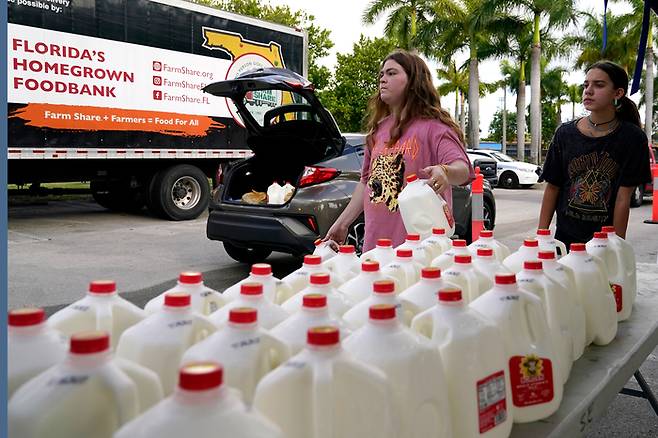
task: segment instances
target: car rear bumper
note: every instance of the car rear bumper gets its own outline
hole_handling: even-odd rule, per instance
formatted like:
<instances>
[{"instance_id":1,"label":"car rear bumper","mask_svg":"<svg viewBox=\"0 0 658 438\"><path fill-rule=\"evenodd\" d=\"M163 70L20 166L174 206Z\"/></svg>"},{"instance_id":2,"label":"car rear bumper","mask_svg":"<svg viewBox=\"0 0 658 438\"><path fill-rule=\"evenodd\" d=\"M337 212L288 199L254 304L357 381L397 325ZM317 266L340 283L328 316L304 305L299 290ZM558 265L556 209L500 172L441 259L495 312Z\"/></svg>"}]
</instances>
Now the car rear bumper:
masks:
<instances>
[{"instance_id":1,"label":"car rear bumper","mask_svg":"<svg viewBox=\"0 0 658 438\"><path fill-rule=\"evenodd\" d=\"M304 225L302 217L298 218L287 216L280 216L249 214L242 212L230 212L218 210L211 210L207 222L207 237L212 240L226 241L238 247L257 248L264 248L296 255L309 253L314 250L314 241L318 238L317 234Z\"/></svg>"}]
</instances>

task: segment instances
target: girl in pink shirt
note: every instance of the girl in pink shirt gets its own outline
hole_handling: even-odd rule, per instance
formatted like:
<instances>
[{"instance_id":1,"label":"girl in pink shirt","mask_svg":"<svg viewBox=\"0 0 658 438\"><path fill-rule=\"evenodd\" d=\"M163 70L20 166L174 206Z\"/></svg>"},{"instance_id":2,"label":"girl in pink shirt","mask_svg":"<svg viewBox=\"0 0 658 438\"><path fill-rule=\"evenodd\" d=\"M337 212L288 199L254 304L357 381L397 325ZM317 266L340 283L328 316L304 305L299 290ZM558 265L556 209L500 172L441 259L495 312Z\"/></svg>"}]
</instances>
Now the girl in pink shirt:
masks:
<instances>
[{"instance_id":1,"label":"girl in pink shirt","mask_svg":"<svg viewBox=\"0 0 658 438\"><path fill-rule=\"evenodd\" d=\"M473 170L462 143L463 133L447 111L441 108L439 96L433 85L430 72L424 61L417 55L397 49L385 58L380 71L379 90L369 101L366 146L360 183L356 187L349 204L330 229L324 239L341 243L345 241L349 225L363 212L365 217L365 236L363 248L364 252L374 247L378 238L391 238L395 247L403 243L407 234L399 212L397 198L403 187L408 175L416 174L423 179L452 206L452 185L464 185L474 178Z\"/></svg>"}]
</instances>

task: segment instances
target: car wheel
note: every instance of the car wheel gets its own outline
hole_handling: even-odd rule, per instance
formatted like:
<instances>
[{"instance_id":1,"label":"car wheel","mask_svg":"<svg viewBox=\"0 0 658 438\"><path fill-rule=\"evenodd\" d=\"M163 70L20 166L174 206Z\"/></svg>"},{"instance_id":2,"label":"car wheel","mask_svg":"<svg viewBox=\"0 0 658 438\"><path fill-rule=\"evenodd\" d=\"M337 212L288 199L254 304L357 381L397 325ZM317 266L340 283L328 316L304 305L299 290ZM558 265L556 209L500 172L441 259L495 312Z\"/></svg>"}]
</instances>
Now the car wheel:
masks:
<instances>
[{"instance_id":1,"label":"car wheel","mask_svg":"<svg viewBox=\"0 0 658 438\"><path fill-rule=\"evenodd\" d=\"M360 256L362 252L364 240L365 230L365 221L363 216L355 221L348 229L348 234L346 240L346 244L353 245L355 248L356 254Z\"/></svg>"},{"instance_id":2,"label":"car wheel","mask_svg":"<svg viewBox=\"0 0 658 438\"><path fill-rule=\"evenodd\" d=\"M154 178L150 187L149 200L149 206L155 214L171 220L188 220L196 218L207 208L210 195L210 189L207 177L199 168L189 165L177 165L161 171Z\"/></svg>"},{"instance_id":3,"label":"car wheel","mask_svg":"<svg viewBox=\"0 0 658 438\"><path fill-rule=\"evenodd\" d=\"M519 184L519 180L517 175L511 171L505 171L499 179L499 186L510 189L513 188L517 188Z\"/></svg>"},{"instance_id":4,"label":"car wheel","mask_svg":"<svg viewBox=\"0 0 658 438\"><path fill-rule=\"evenodd\" d=\"M253 248L239 247L227 242L223 242L224 248L229 256L235 260L242 263L251 264L263 262L273 251L262 248Z\"/></svg>"},{"instance_id":5,"label":"car wheel","mask_svg":"<svg viewBox=\"0 0 658 438\"><path fill-rule=\"evenodd\" d=\"M631 197L630 206L634 208L636 207L640 207L643 203L644 191L642 186L637 186L633 191Z\"/></svg>"}]
</instances>

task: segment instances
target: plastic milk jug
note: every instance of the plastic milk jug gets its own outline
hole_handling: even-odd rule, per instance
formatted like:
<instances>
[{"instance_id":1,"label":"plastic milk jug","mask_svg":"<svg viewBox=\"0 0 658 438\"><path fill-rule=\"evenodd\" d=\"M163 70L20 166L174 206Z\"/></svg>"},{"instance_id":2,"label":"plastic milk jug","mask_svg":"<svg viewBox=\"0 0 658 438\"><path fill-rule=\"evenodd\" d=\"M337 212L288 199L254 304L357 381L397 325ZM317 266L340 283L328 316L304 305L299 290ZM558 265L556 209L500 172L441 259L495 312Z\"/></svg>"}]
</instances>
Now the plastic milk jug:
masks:
<instances>
[{"instance_id":1,"label":"plastic milk jug","mask_svg":"<svg viewBox=\"0 0 658 438\"><path fill-rule=\"evenodd\" d=\"M366 299L358 303L343 315L343 319L351 329L355 330L363 326L368 321L370 305L389 304L396 306L398 310L397 314L399 321L408 327L414 314L412 308L405 300L401 299L396 295L394 282L387 280L374 282L371 295Z\"/></svg>"},{"instance_id":2,"label":"plastic milk jug","mask_svg":"<svg viewBox=\"0 0 658 438\"><path fill-rule=\"evenodd\" d=\"M389 280L393 277L386 276L380 272L380 264L375 261L367 261L362 262L360 274L345 283L338 288L338 290L348 297L353 304L360 302L370 296L374 282L382 280Z\"/></svg>"},{"instance_id":3,"label":"plastic milk jug","mask_svg":"<svg viewBox=\"0 0 658 438\"><path fill-rule=\"evenodd\" d=\"M524 261L524 268L517 276L517 282L520 289L533 294L541 299L549 329L553 342L554 350L563 384L567 381L573 363L573 342L570 313L570 302L568 292L543 273L542 261Z\"/></svg>"},{"instance_id":4,"label":"plastic milk jug","mask_svg":"<svg viewBox=\"0 0 658 438\"><path fill-rule=\"evenodd\" d=\"M392 438L397 436L398 421L391 400L391 387L383 372L354 359L340 347L339 330L334 327L315 327L308 330L307 347L284 364L264 377L258 385L254 401L254 407L279 426L286 438L334 438L363 437Z\"/></svg>"},{"instance_id":5,"label":"plastic milk jug","mask_svg":"<svg viewBox=\"0 0 658 438\"><path fill-rule=\"evenodd\" d=\"M513 423L511 414L512 404L508 370L504 343L501 332L493 323L464 303L460 289L447 288L439 291L437 305L418 315L412 322L412 329L426 335L440 352L448 389L448 399L451 406L451 413L453 436L463 438L505 438L509 436Z\"/></svg>"},{"instance_id":6,"label":"plastic milk jug","mask_svg":"<svg viewBox=\"0 0 658 438\"><path fill-rule=\"evenodd\" d=\"M68 338L76 332L99 330L106 331L110 334L111 347L114 348L123 331L145 318L147 314L141 309L118 295L115 282L110 280L91 281L85 297L58 311L49 318L48 323Z\"/></svg>"},{"instance_id":7,"label":"plastic milk jug","mask_svg":"<svg viewBox=\"0 0 658 438\"><path fill-rule=\"evenodd\" d=\"M530 260L538 260L539 243L536 239L525 239L523 245L515 252L504 259L503 264L507 269L513 273L519 273L523 268L523 262Z\"/></svg>"},{"instance_id":8,"label":"plastic milk jug","mask_svg":"<svg viewBox=\"0 0 658 438\"><path fill-rule=\"evenodd\" d=\"M606 345L612 341L616 335L617 331L616 301L604 273L594 258L586 252L584 243L572 243L568 254L558 261L573 270L576 287L586 318L586 344Z\"/></svg>"},{"instance_id":9,"label":"plastic milk jug","mask_svg":"<svg viewBox=\"0 0 658 438\"><path fill-rule=\"evenodd\" d=\"M398 199L399 209L405 228L407 232L420 234L423 238L427 238L431 233L432 228L444 228L449 236L453 236L455 229L455 223L452 212L446 201L426 184L426 180L420 180L415 174L407 175L407 184L399 194Z\"/></svg>"},{"instance_id":10,"label":"plastic milk jug","mask_svg":"<svg viewBox=\"0 0 658 438\"><path fill-rule=\"evenodd\" d=\"M288 182L286 182L282 187L282 191L284 199L284 203L288 201L291 198L295 191L295 187Z\"/></svg>"},{"instance_id":11,"label":"plastic milk jug","mask_svg":"<svg viewBox=\"0 0 658 438\"><path fill-rule=\"evenodd\" d=\"M192 310L190 294L184 293L167 293L164 298L164 304L160 310L142 321L126 330L121 336L116 349L116 356L129 360L150 369L158 375L162 384L165 395L169 395L175 390L178 373L178 366L185 351L194 344L215 332L216 328L206 317Z\"/></svg>"},{"instance_id":12,"label":"plastic milk jug","mask_svg":"<svg viewBox=\"0 0 658 438\"><path fill-rule=\"evenodd\" d=\"M460 239L452 239L452 245L450 249L437 257L431 262L431 266L440 268L442 272L451 266L454 262L454 257L456 254L465 255L471 255L471 253L467 246L466 240Z\"/></svg>"},{"instance_id":13,"label":"plastic milk jug","mask_svg":"<svg viewBox=\"0 0 658 438\"><path fill-rule=\"evenodd\" d=\"M285 296L281 296L282 301L280 303L284 302L288 299L307 287L310 282L310 275L314 273L329 273L329 270L323 265L321 256L315 255L306 255L302 266L285 277L281 280L288 286L288 292Z\"/></svg>"},{"instance_id":14,"label":"plastic milk jug","mask_svg":"<svg viewBox=\"0 0 658 438\"><path fill-rule=\"evenodd\" d=\"M273 276L271 265L264 263L258 263L253 265L252 265L250 273L248 277L229 287L222 293L222 297L228 302L239 298L241 294L241 285L244 283L259 283L263 285L263 291L266 298L270 301L276 303L277 283L281 281Z\"/></svg>"},{"instance_id":15,"label":"plastic milk jug","mask_svg":"<svg viewBox=\"0 0 658 438\"><path fill-rule=\"evenodd\" d=\"M320 294L326 296L330 314L336 317L340 318L347 310L353 306L353 301L347 296L332 286L331 275L327 273L315 273L311 274L309 286L282 304L282 308L289 315L294 314L301 307L304 295L309 294Z\"/></svg>"},{"instance_id":16,"label":"plastic milk jug","mask_svg":"<svg viewBox=\"0 0 658 438\"><path fill-rule=\"evenodd\" d=\"M402 291L419 281L422 267L415 262L413 260L412 250L406 249L398 249L396 252L396 257L394 261L385 266L382 270L382 274L391 278L395 281L398 291Z\"/></svg>"},{"instance_id":17,"label":"plastic milk jug","mask_svg":"<svg viewBox=\"0 0 658 438\"><path fill-rule=\"evenodd\" d=\"M473 268L470 255L454 255L454 264L442 272L443 279L448 283L458 287L462 292L464 301L470 302L482 294L485 291L480 289L480 277L485 277ZM483 286L486 284L483 280Z\"/></svg>"},{"instance_id":18,"label":"plastic milk jug","mask_svg":"<svg viewBox=\"0 0 658 438\"><path fill-rule=\"evenodd\" d=\"M586 317L581 303L580 296L576 287L574 275L572 269L567 266L560 264L556 259L556 255L554 251L539 251L539 259L542 261L544 274L553 280L560 287L564 289L565 299L569 308L570 326L572 341L572 358L574 361L581 357L587 344L586 335Z\"/></svg>"},{"instance_id":19,"label":"plastic milk jug","mask_svg":"<svg viewBox=\"0 0 658 438\"><path fill-rule=\"evenodd\" d=\"M257 412L246 408L238 392L224 384L223 368L217 363L189 363L180 369L178 386L172 395L141 416L125 425L115 434L114 438L178 438L188 436L198 438L282 438L280 430L272 423Z\"/></svg>"},{"instance_id":20,"label":"plastic milk jug","mask_svg":"<svg viewBox=\"0 0 658 438\"><path fill-rule=\"evenodd\" d=\"M622 312L624 301L631 302L635 299L630 296L630 291L626 284L627 277L625 273L624 266L620 263L620 259L613 248L609 243L608 235L604 232L595 232L593 237L590 241L586 243L586 249L588 253L601 259L605 264L609 283L614 295L616 303L617 317L618 321L621 321L620 314ZM626 294L626 299L623 298Z\"/></svg>"},{"instance_id":21,"label":"plastic milk jug","mask_svg":"<svg viewBox=\"0 0 658 438\"><path fill-rule=\"evenodd\" d=\"M229 313L231 309L244 307L255 308L258 312L260 325L266 329L270 329L288 317L288 313L280 306L271 302L265 297L263 285L259 283L242 283L239 298L232 301L208 317L217 326L223 325L228 319Z\"/></svg>"},{"instance_id":22,"label":"plastic milk jug","mask_svg":"<svg viewBox=\"0 0 658 438\"><path fill-rule=\"evenodd\" d=\"M495 239L493 230L482 230L478 239L469 245L469 250L474 254L481 248L490 248L493 250L495 258L502 263L506 257L510 255L510 251L508 247Z\"/></svg>"},{"instance_id":23,"label":"plastic milk jug","mask_svg":"<svg viewBox=\"0 0 658 438\"><path fill-rule=\"evenodd\" d=\"M259 316L257 310L253 308L242 307L232 309L229 313L227 323L212 335L188 349L183 356L181 364L203 361L210 361L222 363L224 367L226 380L228 385L241 391L245 402L252 403L255 387L262 377L288 359L290 355L290 349L285 343L271 335L265 330L259 326L258 320Z\"/></svg>"},{"instance_id":24,"label":"plastic milk jug","mask_svg":"<svg viewBox=\"0 0 658 438\"><path fill-rule=\"evenodd\" d=\"M541 300L534 295L518 289L514 273L496 275L495 286L469 305L493 321L502 331L507 359L512 396L512 419L517 423L536 421L552 415L559 407L563 393L562 377L557 362L558 362Z\"/></svg>"},{"instance_id":25,"label":"plastic milk jug","mask_svg":"<svg viewBox=\"0 0 658 438\"><path fill-rule=\"evenodd\" d=\"M13 438L70 438L74 437L97 438L110 438L120 426L133 419L162 399L162 388L156 375L151 371L131 362L112 358L108 332L81 332L73 335L70 340L70 352L64 360L26 383L15 392L8 405L8 421L9 435Z\"/></svg>"},{"instance_id":26,"label":"plastic milk jug","mask_svg":"<svg viewBox=\"0 0 658 438\"><path fill-rule=\"evenodd\" d=\"M562 257L567 254L566 245L562 242L554 238L550 229L538 229L536 233L536 238L539 244L539 249L543 251L548 251L552 250L556 252L556 256L558 259Z\"/></svg>"},{"instance_id":27,"label":"plastic milk jug","mask_svg":"<svg viewBox=\"0 0 658 438\"><path fill-rule=\"evenodd\" d=\"M354 245L340 245L338 254L327 262L325 265L329 270L332 275L334 285L337 287L354 277L360 272L361 263L360 259L356 256Z\"/></svg>"},{"instance_id":28,"label":"plastic milk jug","mask_svg":"<svg viewBox=\"0 0 658 438\"><path fill-rule=\"evenodd\" d=\"M429 254L425 247L421 242L420 235L418 234L408 234L404 243L403 243L395 249L411 249L413 254L413 260L417 263L422 267L429 266L432 259L429 256Z\"/></svg>"},{"instance_id":29,"label":"plastic milk jug","mask_svg":"<svg viewBox=\"0 0 658 438\"><path fill-rule=\"evenodd\" d=\"M405 301L412 315L414 316L432 307L436 304L438 291L448 286L441 277L441 272L439 268L431 267L427 267L422 269L420 281L408 288L399 295L400 299Z\"/></svg>"},{"instance_id":30,"label":"plastic milk jug","mask_svg":"<svg viewBox=\"0 0 658 438\"><path fill-rule=\"evenodd\" d=\"M392 247L392 243L391 239L378 239L375 247L369 251L362 254L360 259L363 261L374 261L378 262L380 266L385 266L391 262L395 259L395 251Z\"/></svg>"},{"instance_id":31,"label":"plastic milk jug","mask_svg":"<svg viewBox=\"0 0 658 438\"><path fill-rule=\"evenodd\" d=\"M309 328L319 326L332 326L339 327L341 335L343 338L350 332L342 320L332 315L329 310L327 303L327 296L322 294L304 294L301 306L294 314L273 328L270 332L272 335L285 342L290 348L292 354L296 354L302 350L306 343L306 334Z\"/></svg>"},{"instance_id":32,"label":"plastic milk jug","mask_svg":"<svg viewBox=\"0 0 658 438\"><path fill-rule=\"evenodd\" d=\"M450 406L446 395L447 385L439 352L423 336L400 324L396 316L396 309L393 305L381 304L370 306L368 322L343 342L343 346L354 358L379 369L385 373L393 389L393 400L395 411L399 413L401 421L400 436L413 438L438 437L452 438Z\"/></svg>"},{"instance_id":33,"label":"plastic milk jug","mask_svg":"<svg viewBox=\"0 0 658 438\"><path fill-rule=\"evenodd\" d=\"M314 243L315 247L313 255L317 255L321 257L322 263L327 261L336 255L336 251L331 247L330 241L323 242L322 239L317 239Z\"/></svg>"},{"instance_id":34,"label":"plastic milk jug","mask_svg":"<svg viewBox=\"0 0 658 438\"><path fill-rule=\"evenodd\" d=\"M494 285L495 275L499 273L512 273L495 257L493 249L489 248L478 248L476 254L475 258L472 259L473 266L478 273L483 275L479 277L481 281L480 288L484 291L491 289Z\"/></svg>"},{"instance_id":35,"label":"plastic milk jug","mask_svg":"<svg viewBox=\"0 0 658 438\"><path fill-rule=\"evenodd\" d=\"M7 349L8 355L7 359L8 399L22 385L29 380L64 359L67 350L65 339L48 325L45 318L45 311L40 308L24 308L9 311L8 316Z\"/></svg>"},{"instance_id":36,"label":"plastic milk jug","mask_svg":"<svg viewBox=\"0 0 658 438\"><path fill-rule=\"evenodd\" d=\"M152 314L160 310L164 303L164 297L167 293L176 292L188 293L191 297L191 304L192 310L206 316L214 312L225 304L225 300L220 293L204 285L202 273L198 272L182 272L179 276L176 286L149 301L144 309L148 315Z\"/></svg>"},{"instance_id":37,"label":"plastic milk jug","mask_svg":"<svg viewBox=\"0 0 658 438\"><path fill-rule=\"evenodd\" d=\"M426 249L429 254L430 262L444 252L449 250L452 246L452 239L446 236L445 229L441 228L432 228L432 234L424 240L423 239L422 244Z\"/></svg>"},{"instance_id":38,"label":"plastic milk jug","mask_svg":"<svg viewBox=\"0 0 658 438\"><path fill-rule=\"evenodd\" d=\"M609 247L613 250L625 277L625 286L622 296L622 309L618 313L618 320L621 321L625 320L630 316L637 293L636 262L634 250L630 244L625 240L617 235L613 226L603 226L602 231L608 233L608 239Z\"/></svg>"},{"instance_id":39,"label":"plastic milk jug","mask_svg":"<svg viewBox=\"0 0 658 438\"><path fill-rule=\"evenodd\" d=\"M285 203L284 199L285 193L282 186L276 181L268 187L267 192L267 203L277 205L283 204Z\"/></svg>"}]
</instances>

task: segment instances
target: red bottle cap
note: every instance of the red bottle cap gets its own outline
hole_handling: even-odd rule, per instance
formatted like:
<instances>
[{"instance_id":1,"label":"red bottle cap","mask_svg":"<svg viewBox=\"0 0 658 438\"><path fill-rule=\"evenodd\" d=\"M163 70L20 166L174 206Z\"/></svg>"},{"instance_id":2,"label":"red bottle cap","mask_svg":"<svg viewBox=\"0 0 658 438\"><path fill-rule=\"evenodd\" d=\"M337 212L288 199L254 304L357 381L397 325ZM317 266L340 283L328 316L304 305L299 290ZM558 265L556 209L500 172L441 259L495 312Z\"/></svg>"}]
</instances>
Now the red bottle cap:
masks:
<instances>
[{"instance_id":1,"label":"red bottle cap","mask_svg":"<svg viewBox=\"0 0 658 438\"><path fill-rule=\"evenodd\" d=\"M70 352L76 354L92 354L104 351L109 350L110 344L109 333L102 331L86 331L73 334L70 339Z\"/></svg>"},{"instance_id":2,"label":"red bottle cap","mask_svg":"<svg viewBox=\"0 0 658 438\"><path fill-rule=\"evenodd\" d=\"M396 251L396 255L397 257L406 258L411 258L413 254L412 250L410 249L399 249Z\"/></svg>"},{"instance_id":3,"label":"red bottle cap","mask_svg":"<svg viewBox=\"0 0 658 438\"><path fill-rule=\"evenodd\" d=\"M335 327L329 326L322 326L318 327L313 327L308 329L307 334L307 343L310 345L321 346L325 346L334 345L338 344L340 340L339 329Z\"/></svg>"},{"instance_id":4,"label":"red bottle cap","mask_svg":"<svg viewBox=\"0 0 658 438\"><path fill-rule=\"evenodd\" d=\"M538 247L538 241L535 239L525 239L523 245L526 247Z\"/></svg>"},{"instance_id":5,"label":"red bottle cap","mask_svg":"<svg viewBox=\"0 0 658 438\"><path fill-rule=\"evenodd\" d=\"M202 391L216 388L222 385L223 381L223 369L221 365L211 362L199 362L197 363L190 363L181 367L179 373L179 381L178 386L182 389L190 391Z\"/></svg>"},{"instance_id":6,"label":"red bottle cap","mask_svg":"<svg viewBox=\"0 0 658 438\"><path fill-rule=\"evenodd\" d=\"M240 286L240 294L245 295L254 296L263 294L263 285L260 283L251 282L253 283L242 283Z\"/></svg>"},{"instance_id":7,"label":"red bottle cap","mask_svg":"<svg viewBox=\"0 0 658 438\"><path fill-rule=\"evenodd\" d=\"M413 241L420 241L420 235L418 234L407 234L406 239L406 240Z\"/></svg>"},{"instance_id":8,"label":"red bottle cap","mask_svg":"<svg viewBox=\"0 0 658 438\"><path fill-rule=\"evenodd\" d=\"M330 284L330 275L327 273L315 273L310 275L310 284L315 285L325 285Z\"/></svg>"},{"instance_id":9,"label":"red bottle cap","mask_svg":"<svg viewBox=\"0 0 658 438\"><path fill-rule=\"evenodd\" d=\"M164 301L164 305L170 307L185 307L190 306L191 302L191 297L189 293L181 292L174 292L165 294Z\"/></svg>"},{"instance_id":10,"label":"red bottle cap","mask_svg":"<svg viewBox=\"0 0 658 438\"><path fill-rule=\"evenodd\" d=\"M320 294L307 294L303 296L303 304L302 302L303 307L312 308L322 308L327 306L327 296Z\"/></svg>"},{"instance_id":11,"label":"red bottle cap","mask_svg":"<svg viewBox=\"0 0 658 438\"><path fill-rule=\"evenodd\" d=\"M416 174L411 174L406 177L407 184L415 181L419 179L418 178Z\"/></svg>"},{"instance_id":12,"label":"red bottle cap","mask_svg":"<svg viewBox=\"0 0 658 438\"><path fill-rule=\"evenodd\" d=\"M394 293L395 289L395 285L393 281L389 280L378 280L380 281L375 281L373 284L373 291L377 293Z\"/></svg>"},{"instance_id":13,"label":"red bottle cap","mask_svg":"<svg viewBox=\"0 0 658 438\"><path fill-rule=\"evenodd\" d=\"M203 280L202 273L200 272L182 272L179 276L179 282L183 284L197 284L202 282Z\"/></svg>"},{"instance_id":14,"label":"red bottle cap","mask_svg":"<svg viewBox=\"0 0 658 438\"><path fill-rule=\"evenodd\" d=\"M492 238L493 236L493 231L491 230L481 230L480 233L480 237L488 238Z\"/></svg>"},{"instance_id":15,"label":"red bottle cap","mask_svg":"<svg viewBox=\"0 0 658 438\"><path fill-rule=\"evenodd\" d=\"M514 284L516 283L516 275L514 274L502 273L495 275L495 284L505 285Z\"/></svg>"},{"instance_id":16,"label":"red bottle cap","mask_svg":"<svg viewBox=\"0 0 658 438\"><path fill-rule=\"evenodd\" d=\"M315 246L319 246L322 242L322 240L323 239L319 238L315 240L314 243Z\"/></svg>"},{"instance_id":17,"label":"red bottle cap","mask_svg":"<svg viewBox=\"0 0 658 438\"><path fill-rule=\"evenodd\" d=\"M392 241L391 239L383 238L382 239L378 239L376 245L380 247L391 247L392 245Z\"/></svg>"},{"instance_id":18,"label":"red bottle cap","mask_svg":"<svg viewBox=\"0 0 658 438\"><path fill-rule=\"evenodd\" d=\"M251 272L251 274L256 275L268 275L272 274L272 270L270 265L266 263L260 263L252 265Z\"/></svg>"},{"instance_id":19,"label":"red bottle cap","mask_svg":"<svg viewBox=\"0 0 658 438\"><path fill-rule=\"evenodd\" d=\"M430 279L437 279L441 277L441 272L440 268L436 267L426 267L422 269L421 274L421 278Z\"/></svg>"},{"instance_id":20,"label":"red bottle cap","mask_svg":"<svg viewBox=\"0 0 658 438\"><path fill-rule=\"evenodd\" d=\"M466 240L460 239L454 239L452 242L452 247L456 248L459 247L467 247L467 243Z\"/></svg>"},{"instance_id":21,"label":"red bottle cap","mask_svg":"<svg viewBox=\"0 0 658 438\"><path fill-rule=\"evenodd\" d=\"M90 293L101 294L108 294L116 292L116 282L112 280L95 280L90 283L88 290Z\"/></svg>"},{"instance_id":22,"label":"red bottle cap","mask_svg":"<svg viewBox=\"0 0 658 438\"><path fill-rule=\"evenodd\" d=\"M438 297L439 301L444 302L457 302L462 300L462 290L455 288L448 288L444 289L440 289L438 293Z\"/></svg>"},{"instance_id":23,"label":"red bottle cap","mask_svg":"<svg viewBox=\"0 0 658 438\"><path fill-rule=\"evenodd\" d=\"M581 252L586 250L586 247L584 243L571 243L570 247L570 251Z\"/></svg>"},{"instance_id":24,"label":"red bottle cap","mask_svg":"<svg viewBox=\"0 0 658 438\"><path fill-rule=\"evenodd\" d=\"M537 235L540 236L550 236L551 234L551 233L550 229L538 229L537 231Z\"/></svg>"},{"instance_id":25,"label":"red bottle cap","mask_svg":"<svg viewBox=\"0 0 658 438\"><path fill-rule=\"evenodd\" d=\"M471 256L469 255L462 255L458 254L454 256L454 262L460 264L466 264L471 263Z\"/></svg>"},{"instance_id":26,"label":"red bottle cap","mask_svg":"<svg viewBox=\"0 0 658 438\"><path fill-rule=\"evenodd\" d=\"M602 232L611 233L615 233L615 229L614 226L603 226L601 229Z\"/></svg>"},{"instance_id":27,"label":"red bottle cap","mask_svg":"<svg viewBox=\"0 0 658 438\"><path fill-rule=\"evenodd\" d=\"M543 265L541 261L538 261L534 260L532 261L524 261L524 269L531 270L541 270L543 269Z\"/></svg>"},{"instance_id":28,"label":"red bottle cap","mask_svg":"<svg viewBox=\"0 0 658 438\"><path fill-rule=\"evenodd\" d=\"M8 325L13 327L30 326L38 325L45 321L45 311L41 308L22 308L9 311L8 314Z\"/></svg>"},{"instance_id":29,"label":"red bottle cap","mask_svg":"<svg viewBox=\"0 0 658 438\"><path fill-rule=\"evenodd\" d=\"M492 256L493 256L493 249L489 248L478 248L477 251L477 256L487 257Z\"/></svg>"},{"instance_id":30,"label":"red bottle cap","mask_svg":"<svg viewBox=\"0 0 658 438\"><path fill-rule=\"evenodd\" d=\"M340 245L339 250L340 253L348 254L352 254L355 253L355 247L352 245Z\"/></svg>"},{"instance_id":31,"label":"red bottle cap","mask_svg":"<svg viewBox=\"0 0 658 438\"><path fill-rule=\"evenodd\" d=\"M306 265L320 265L322 261L321 257L318 255L305 255L304 258L303 264Z\"/></svg>"},{"instance_id":32,"label":"red bottle cap","mask_svg":"<svg viewBox=\"0 0 658 438\"><path fill-rule=\"evenodd\" d=\"M593 237L599 239L607 239L608 237L608 233L606 232L595 232Z\"/></svg>"},{"instance_id":33,"label":"red bottle cap","mask_svg":"<svg viewBox=\"0 0 658 438\"><path fill-rule=\"evenodd\" d=\"M241 324L249 324L257 322L257 310L253 308L247 307L237 307L229 310L229 322Z\"/></svg>"},{"instance_id":34,"label":"red bottle cap","mask_svg":"<svg viewBox=\"0 0 658 438\"><path fill-rule=\"evenodd\" d=\"M369 318L372 320L388 320L396 318L396 307L391 304L377 304L369 307Z\"/></svg>"},{"instance_id":35,"label":"red bottle cap","mask_svg":"<svg viewBox=\"0 0 658 438\"><path fill-rule=\"evenodd\" d=\"M378 262L376 261L365 261L363 262L362 263L361 268L363 272L376 272L378 271L380 267Z\"/></svg>"},{"instance_id":36,"label":"red bottle cap","mask_svg":"<svg viewBox=\"0 0 658 438\"><path fill-rule=\"evenodd\" d=\"M432 234L435 235L444 235L446 234L446 230L443 228L433 228L432 230Z\"/></svg>"},{"instance_id":37,"label":"red bottle cap","mask_svg":"<svg viewBox=\"0 0 658 438\"><path fill-rule=\"evenodd\" d=\"M544 260L553 260L555 259L555 255L554 251L539 251L538 256L539 259Z\"/></svg>"}]
</instances>

